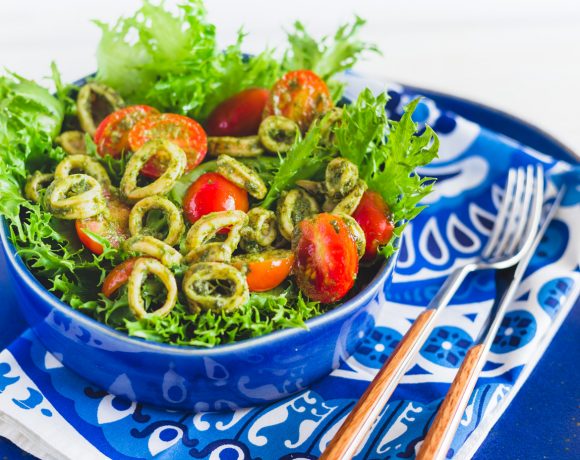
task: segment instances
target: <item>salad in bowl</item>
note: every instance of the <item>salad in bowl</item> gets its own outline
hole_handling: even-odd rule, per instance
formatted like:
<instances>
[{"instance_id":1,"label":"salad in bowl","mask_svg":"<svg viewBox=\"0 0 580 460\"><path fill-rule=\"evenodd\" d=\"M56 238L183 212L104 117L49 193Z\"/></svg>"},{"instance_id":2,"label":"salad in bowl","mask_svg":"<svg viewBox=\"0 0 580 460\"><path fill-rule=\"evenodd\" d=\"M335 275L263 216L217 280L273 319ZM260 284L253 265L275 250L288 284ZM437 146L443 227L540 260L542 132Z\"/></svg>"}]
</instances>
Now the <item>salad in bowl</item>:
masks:
<instances>
[{"instance_id":1,"label":"salad in bowl","mask_svg":"<svg viewBox=\"0 0 580 460\"><path fill-rule=\"evenodd\" d=\"M17 288L23 291L25 316L50 350L75 349L77 353L95 353L96 371L78 356L64 357L64 362L104 388L119 373L147 375L142 365L130 361L124 353L150 353L155 363L134 398L160 403L151 387L165 385L165 372L199 372L189 359L218 361L229 353L239 359L249 352L264 384L289 362L275 355L282 347L300 357L301 341L311 344L310 354L324 354L324 364L300 379L302 386L336 367L335 343L348 334L347 355L368 325L368 317L352 326L357 310L363 311L388 277L399 238L405 226L422 208L417 204L430 191L433 181L414 172L437 156L438 139L429 127L420 133L412 118L417 101L411 101L399 121L388 120L384 109L388 96L364 90L354 102L343 99L339 74L352 67L361 55L377 50L356 37L363 20L341 27L333 37L315 41L298 22L289 36L289 47L281 56L272 49L250 57L241 52L243 33L235 44L221 51L216 44L214 25L208 24L202 2L190 1L173 12L147 1L133 18L122 18L113 26L100 24L103 34L97 53L98 73L75 84L64 85L53 65L54 96L37 84L13 74L0 78L0 166L1 212L4 218L3 244ZM178 404L223 399L213 381ZM220 362L239 390L242 365ZM326 317L336 322L332 334L314 332ZM62 326L53 316L71 316L78 330ZM262 353L271 353L277 365L253 359ZM300 341L276 331L291 329L300 331ZM227 401L245 405L227 386ZM25 266L35 280L22 281ZM99 340L80 339L79 333L98 336ZM287 344L267 342L277 334Z\"/></svg>"}]
</instances>

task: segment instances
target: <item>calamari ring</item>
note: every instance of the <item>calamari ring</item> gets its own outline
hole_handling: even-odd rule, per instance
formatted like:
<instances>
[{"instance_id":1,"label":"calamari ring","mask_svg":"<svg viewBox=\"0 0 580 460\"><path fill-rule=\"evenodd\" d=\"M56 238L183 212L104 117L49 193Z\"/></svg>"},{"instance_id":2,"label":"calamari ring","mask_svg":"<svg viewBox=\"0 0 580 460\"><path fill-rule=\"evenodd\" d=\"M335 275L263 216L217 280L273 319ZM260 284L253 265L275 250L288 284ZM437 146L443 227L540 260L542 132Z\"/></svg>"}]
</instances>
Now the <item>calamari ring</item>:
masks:
<instances>
[{"instance_id":1,"label":"calamari ring","mask_svg":"<svg viewBox=\"0 0 580 460\"><path fill-rule=\"evenodd\" d=\"M320 212L318 204L314 198L302 189L292 189L281 197L278 202L276 213L278 217L278 224L280 233L286 240L291 241L295 225L304 219Z\"/></svg>"},{"instance_id":2,"label":"calamari ring","mask_svg":"<svg viewBox=\"0 0 580 460\"><path fill-rule=\"evenodd\" d=\"M263 199L266 195L267 191L267 187L256 171L231 157L227 155L220 155L217 159L217 173L224 177L239 187L244 189L252 196L258 199Z\"/></svg>"},{"instance_id":3,"label":"calamari ring","mask_svg":"<svg viewBox=\"0 0 580 460\"><path fill-rule=\"evenodd\" d=\"M100 123L106 116L120 108L124 105L123 99L114 90L107 86L96 82L91 82L84 85L80 90L77 97L77 114L81 128L87 133L93 137L97 128ZM104 107L105 103L109 107L105 109L105 113L96 113L94 112ZM97 105L93 111L93 105L97 99L100 99L104 104Z\"/></svg>"},{"instance_id":4,"label":"calamari ring","mask_svg":"<svg viewBox=\"0 0 580 460\"><path fill-rule=\"evenodd\" d=\"M216 243L230 251L230 255L236 249L241 237L240 232L243 226L247 224L248 220L248 216L243 212L238 210L232 211L225 211L210 213L201 217L199 220L194 223L187 233L185 241L185 250L188 252L199 249L201 247L208 244L212 238L214 238L219 230L225 228L230 228L227 237L222 243Z\"/></svg>"},{"instance_id":5,"label":"calamari ring","mask_svg":"<svg viewBox=\"0 0 580 460\"><path fill-rule=\"evenodd\" d=\"M205 244L197 248L191 250L185 255L184 260L186 264L192 264L202 262L219 262L230 263L232 256L233 250L219 242L214 242Z\"/></svg>"},{"instance_id":6,"label":"calamari ring","mask_svg":"<svg viewBox=\"0 0 580 460\"><path fill-rule=\"evenodd\" d=\"M151 210L161 210L165 215L169 228L167 235L162 241L168 245L173 246L179 242L185 230L185 226L181 212L170 200L160 196L149 196L137 202L130 211L129 220L129 229L132 236L140 235L143 231L143 220L146 214Z\"/></svg>"},{"instance_id":7,"label":"calamari ring","mask_svg":"<svg viewBox=\"0 0 580 460\"><path fill-rule=\"evenodd\" d=\"M231 265L218 262L200 262L192 265L186 272L183 279L182 288L192 311L197 312L202 310L221 311L233 311L246 303L249 298L249 289L245 276L238 270Z\"/></svg>"},{"instance_id":8,"label":"calamari ring","mask_svg":"<svg viewBox=\"0 0 580 460\"><path fill-rule=\"evenodd\" d=\"M286 153L291 149L297 139L301 139L301 132L299 126L292 120L288 118L280 116L272 115L263 119L259 127L258 135L263 146L269 151L277 153Z\"/></svg>"},{"instance_id":9,"label":"calamari ring","mask_svg":"<svg viewBox=\"0 0 580 460\"><path fill-rule=\"evenodd\" d=\"M45 208L56 217L69 220L78 219L82 219L94 216L101 213L106 209L106 205L101 186L95 178L84 174L74 174L60 179L56 179L50 184L45 193L44 202Z\"/></svg>"},{"instance_id":10,"label":"calamari ring","mask_svg":"<svg viewBox=\"0 0 580 460\"><path fill-rule=\"evenodd\" d=\"M128 279L128 306L137 318L142 318L148 316L152 316L163 317L169 314L176 304L177 298L177 284L173 273L165 266L157 260L148 258L142 258L137 260ZM158 309L150 313L145 310L145 303L141 292L142 286L150 273L155 275L164 285L167 291L167 296L163 305Z\"/></svg>"},{"instance_id":11,"label":"calamari ring","mask_svg":"<svg viewBox=\"0 0 580 460\"><path fill-rule=\"evenodd\" d=\"M208 137L208 155L216 157L225 154L235 157L241 157L243 158L261 156L265 151L261 144L258 136L235 137L225 136L221 136L217 137Z\"/></svg>"},{"instance_id":12,"label":"calamari ring","mask_svg":"<svg viewBox=\"0 0 580 460\"><path fill-rule=\"evenodd\" d=\"M254 252L270 245L275 241L278 234L277 229L277 222L275 212L259 207L251 209L247 214L248 218L248 224L242 228L240 246L247 252Z\"/></svg>"},{"instance_id":13,"label":"calamari ring","mask_svg":"<svg viewBox=\"0 0 580 460\"><path fill-rule=\"evenodd\" d=\"M133 252L152 257L160 261L164 265L168 267L174 267L180 265L183 259L183 257L177 250L160 240L151 236L143 235L136 235L126 240L123 244L124 249L129 252Z\"/></svg>"},{"instance_id":14,"label":"calamari ring","mask_svg":"<svg viewBox=\"0 0 580 460\"><path fill-rule=\"evenodd\" d=\"M50 173L41 173L40 171L36 171L34 174L27 179L24 190L26 198L31 201L36 203L40 201L40 190L43 184L47 184L51 183L54 179L54 174Z\"/></svg>"},{"instance_id":15,"label":"calamari ring","mask_svg":"<svg viewBox=\"0 0 580 460\"><path fill-rule=\"evenodd\" d=\"M106 188L110 187L111 183L109 176L105 168L96 160L84 154L77 154L65 157L57 166L54 174L56 179L61 179L69 176L73 170L81 170L83 174L93 177Z\"/></svg>"},{"instance_id":16,"label":"calamari ring","mask_svg":"<svg viewBox=\"0 0 580 460\"><path fill-rule=\"evenodd\" d=\"M187 162L186 155L183 150L176 145L166 140L160 139L156 139L150 141L145 144L131 156L128 162L123 176L120 185L121 192L125 199L133 203L149 196L166 194L170 191L175 183L184 173ZM146 186L140 187L137 186L137 180L141 169L154 155L160 155L168 157L167 166L165 170L156 180Z\"/></svg>"},{"instance_id":17,"label":"calamari ring","mask_svg":"<svg viewBox=\"0 0 580 460\"><path fill-rule=\"evenodd\" d=\"M325 175L325 187L327 194L336 199L342 198L349 194L354 189L358 182L359 178L359 172L357 166L348 160L341 158L335 158L329 162L326 168Z\"/></svg>"},{"instance_id":18,"label":"calamari ring","mask_svg":"<svg viewBox=\"0 0 580 460\"><path fill-rule=\"evenodd\" d=\"M66 131L60 134L54 141L63 148L68 154L73 155L82 154L87 155L87 150L85 140L85 133L78 131L72 130L74 131Z\"/></svg>"},{"instance_id":19,"label":"calamari ring","mask_svg":"<svg viewBox=\"0 0 580 460\"><path fill-rule=\"evenodd\" d=\"M350 215L356 210L364 193L367 189L367 185L364 181L360 180L358 182L348 195L347 195L336 205L332 211L334 214L338 213L342 213Z\"/></svg>"}]
</instances>

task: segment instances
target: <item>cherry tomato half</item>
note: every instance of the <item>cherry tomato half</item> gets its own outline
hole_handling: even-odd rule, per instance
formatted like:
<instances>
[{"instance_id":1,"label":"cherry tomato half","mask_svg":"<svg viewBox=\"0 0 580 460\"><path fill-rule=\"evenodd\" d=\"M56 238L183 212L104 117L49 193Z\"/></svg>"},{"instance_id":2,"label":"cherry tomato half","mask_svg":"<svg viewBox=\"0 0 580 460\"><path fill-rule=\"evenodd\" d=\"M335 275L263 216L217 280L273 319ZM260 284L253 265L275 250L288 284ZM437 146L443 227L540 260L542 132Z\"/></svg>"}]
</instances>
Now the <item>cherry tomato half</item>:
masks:
<instances>
[{"instance_id":1,"label":"cherry tomato half","mask_svg":"<svg viewBox=\"0 0 580 460\"><path fill-rule=\"evenodd\" d=\"M250 88L239 93L222 102L212 111L205 124L208 136L248 136L257 134L262 118L262 113L270 94L269 90L261 88Z\"/></svg>"},{"instance_id":2,"label":"cherry tomato half","mask_svg":"<svg viewBox=\"0 0 580 460\"><path fill-rule=\"evenodd\" d=\"M271 250L260 253L238 256L232 260L232 265L246 273L246 278L250 291L259 292L267 291L273 289L282 283L290 274L294 260L294 254L288 250Z\"/></svg>"},{"instance_id":3,"label":"cherry tomato half","mask_svg":"<svg viewBox=\"0 0 580 460\"><path fill-rule=\"evenodd\" d=\"M358 206L351 216L358 222L365 234L366 242L365 253L362 260L371 261L376 257L378 251L378 247L387 244L390 240L392 236L394 227L390 219L390 210L380 194L374 191L368 190L364 193Z\"/></svg>"},{"instance_id":4,"label":"cherry tomato half","mask_svg":"<svg viewBox=\"0 0 580 460\"><path fill-rule=\"evenodd\" d=\"M350 234L347 226L340 217L325 212L299 222L292 245L295 256L293 268L298 287L311 299L326 303L338 301L353 287L358 271L358 257L356 245Z\"/></svg>"},{"instance_id":5,"label":"cherry tomato half","mask_svg":"<svg viewBox=\"0 0 580 460\"><path fill-rule=\"evenodd\" d=\"M136 151L151 139L166 139L180 147L186 153L188 161L186 171L194 169L205 157L207 150L207 136L202 127L193 119L177 114L160 114L162 115L148 117L137 123L129 132L128 139L131 150ZM145 164L141 171L145 175L153 178L160 177L165 167L155 156Z\"/></svg>"},{"instance_id":6,"label":"cherry tomato half","mask_svg":"<svg viewBox=\"0 0 580 460\"><path fill-rule=\"evenodd\" d=\"M96 216L84 219L79 219L75 221L75 226L77 234L80 240L85 247L95 254L100 255L104 249L102 245L91 237L85 230L98 235L107 240L114 247L119 247L120 243L129 237L128 222L129 218L130 208L114 196L109 194L106 198L108 211L107 216L100 214Z\"/></svg>"},{"instance_id":7,"label":"cherry tomato half","mask_svg":"<svg viewBox=\"0 0 580 460\"><path fill-rule=\"evenodd\" d=\"M270 115L280 115L291 119L297 123L303 132L307 130L314 119L330 110L333 104L329 91L325 82L313 72L309 70L290 71L274 84L263 114L264 118Z\"/></svg>"},{"instance_id":8,"label":"cherry tomato half","mask_svg":"<svg viewBox=\"0 0 580 460\"><path fill-rule=\"evenodd\" d=\"M145 105L134 105L116 111L107 116L99 125L95 133L94 138L98 154L103 157L110 155L115 158L120 157L123 151L129 150L128 134L132 127L141 120L149 116L159 114L158 110L152 107Z\"/></svg>"},{"instance_id":9,"label":"cherry tomato half","mask_svg":"<svg viewBox=\"0 0 580 460\"><path fill-rule=\"evenodd\" d=\"M126 283L133 269L135 264L141 257L134 257L126 260L120 264L114 267L112 271L108 273L103 283L101 291L105 296L110 298L113 293L119 289L122 285Z\"/></svg>"},{"instance_id":10,"label":"cherry tomato half","mask_svg":"<svg viewBox=\"0 0 580 460\"><path fill-rule=\"evenodd\" d=\"M246 191L226 179L217 173L210 172L204 174L191 184L184 197L183 204L184 213L187 219L192 223L196 222L202 216L213 212L235 210L239 210L247 212L249 208L248 195Z\"/></svg>"}]
</instances>

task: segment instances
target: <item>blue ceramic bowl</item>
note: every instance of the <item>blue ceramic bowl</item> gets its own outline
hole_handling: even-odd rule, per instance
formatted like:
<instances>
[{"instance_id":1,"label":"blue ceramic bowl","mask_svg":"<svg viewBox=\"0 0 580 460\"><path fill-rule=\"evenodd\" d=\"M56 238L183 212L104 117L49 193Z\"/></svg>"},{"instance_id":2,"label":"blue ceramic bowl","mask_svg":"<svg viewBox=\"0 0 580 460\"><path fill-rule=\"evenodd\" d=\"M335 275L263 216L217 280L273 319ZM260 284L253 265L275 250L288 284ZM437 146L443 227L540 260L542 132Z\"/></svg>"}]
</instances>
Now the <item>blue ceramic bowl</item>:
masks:
<instances>
[{"instance_id":1,"label":"blue ceramic bowl","mask_svg":"<svg viewBox=\"0 0 580 460\"><path fill-rule=\"evenodd\" d=\"M70 307L48 291L31 273L17 254L11 242L6 222L2 217L0 228L0 240L10 278L24 316L39 340L65 365L96 385L113 393L133 400L170 408L203 411L211 411L250 406L279 399L301 390L332 371L354 351L360 340L373 325L373 317L381 304L380 299L390 282L396 256L381 266L377 274L361 292L337 308L307 322L308 330L295 328L282 330L260 337L208 349L174 346L145 341L114 330Z\"/></svg>"}]
</instances>

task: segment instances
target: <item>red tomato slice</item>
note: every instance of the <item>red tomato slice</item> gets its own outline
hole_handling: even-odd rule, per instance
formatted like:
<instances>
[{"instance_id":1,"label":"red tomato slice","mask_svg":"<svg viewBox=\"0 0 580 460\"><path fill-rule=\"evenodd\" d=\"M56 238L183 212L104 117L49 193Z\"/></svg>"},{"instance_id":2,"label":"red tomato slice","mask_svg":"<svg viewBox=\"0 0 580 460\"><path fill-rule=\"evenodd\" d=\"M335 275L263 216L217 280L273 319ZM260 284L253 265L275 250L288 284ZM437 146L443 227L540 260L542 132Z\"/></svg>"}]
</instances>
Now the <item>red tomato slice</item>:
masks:
<instances>
[{"instance_id":1,"label":"red tomato slice","mask_svg":"<svg viewBox=\"0 0 580 460\"><path fill-rule=\"evenodd\" d=\"M390 210L380 194L374 191L368 190L364 193L358 206L351 216L358 222L365 234L366 242L365 253L362 260L371 261L376 257L379 246L383 246L389 242L393 234L394 226L390 219Z\"/></svg>"},{"instance_id":2,"label":"red tomato slice","mask_svg":"<svg viewBox=\"0 0 580 460\"><path fill-rule=\"evenodd\" d=\"M207 150L207 136L202 127L194 120L183 115L165 113L157 116L147 117L136 124L130 131L128 137L129 145L134 152L150 140L157 139L165 139L172 142L184 150L188 159L186 171L194 169L205 157ZM164 169L164 165L155 156L141 169L142 174L154 178L159 177Z\"/></svg>"},{"instance_id":3,"label":"red tomato slice","mask_svg":"<svg viewBox=\"0 0 580 460\"><path fill-rule=\"evenodd\" d=\"M210 172L204 174L191 184L184 197L183 206L185 217L192 223L196 222L201 216L214 212L236 210L247 212L249 208L248 197L248 193L244 190L226 179L217 173Z\"/></svg>"},{"instance_id":4,"label":"red tomato slice","mask_svg":"<svg viewBox=\"0 0 580 460\"><path fill-rule=\"evenodd\" d=\"M107 275L103 283L101 291L105 296L110 298L114 292L118 290L122 285L126 283L133 269L135 264L141 257L133 257L135 258L130 258L118 265L109 273Z\"/></svg>"},{"instance_id":5,"label":"red tomato slice","mask_svg":"<svg viewBox=\"0 0 580 460\"><path fill-rule=\"evenodd\" d=\"M84 219L79 219L75 221L75 226L79 239L85 247L95 254L100 255L104 249L102 245L91 237L85 230L98 235L108 240L112 247L119 247L120 244L129 237L128 222L129 218L130 208L114 196L110 195L106 197L107 199L107 206L108 212L107 216L100 214L96 216Z\"/></svg>"},{"instance_id":6,"label":"red tomato slice","mask_svg":"<svg viewBox=\"0 0 580 460\"><path fill-rule=\"evenodd\" d=\"M238 256L232 260L232 265L245 272L248 285L250 291L259 292L267 291L273 289L282 283L290 274L294 260L294 254L288 250L271 250L261 253Z\"/></svg>"},{"instance_id":7,"label":"red tomato slice","mask_svg":"<svg viewBox=\"0 0 580 460\"><path fill-rule=\"evenodd\" d=\"M110 155L115 158L120 157L123 151L129 151L128 134L132 127L141 120L149 116L159 114L158 110L152 107L145 105L134 105L116 111L107 116L99 125L95 133L94 138L98 154L103 157Z\"/></svg>"},{"instance_id":8,"label":"red tomato slice","mask_svg":"<svg viewBox=\"0 0 580 460\"><path fill-rule=\"evenodd\" d=\"M314 119L327 112L334 106L326 83L318 76L310 70L290 71L274 84L263 114L264 118L271 115L280 115L294 120L300 127L303 132L307 130Z\"/></svg>"},{"instance_id":9,"label":"red tomato slice","mask_svg":"<svg viewBox=\"0 0 580 460\"><path fill-rule=\"evenodd\" d=\"M242 91L219 104L210 115L205 123L207 134L211 136L248 136L257 134L262 118L262 114L270 93L270 90L259 88L253 88Z\"/></svg>"},{"instance_id":10,"label":"red tomato slice","mask_svg":"<svg viewBox=\"0 0 580 460\"><path fill-rule=\"evenodd\" d=\"M356 245L350 234L347 226L340 217L326 213L321 213L298 223L298 232L293 239L293 248L295 259L293 268L298 287L311 299L326 303L336 302L345 296L353 286L358 272L358 257Z\"/></svg>"}]
</instances>

